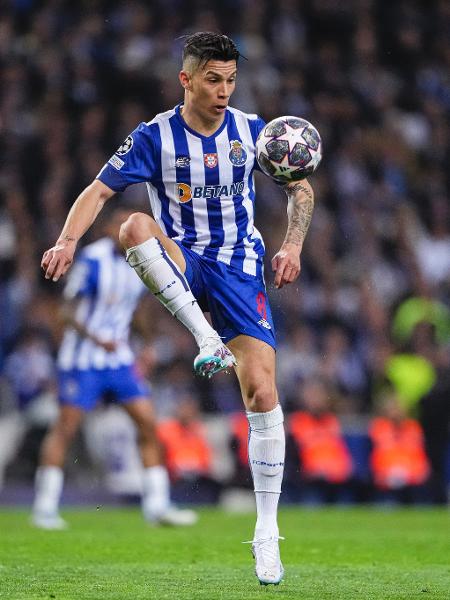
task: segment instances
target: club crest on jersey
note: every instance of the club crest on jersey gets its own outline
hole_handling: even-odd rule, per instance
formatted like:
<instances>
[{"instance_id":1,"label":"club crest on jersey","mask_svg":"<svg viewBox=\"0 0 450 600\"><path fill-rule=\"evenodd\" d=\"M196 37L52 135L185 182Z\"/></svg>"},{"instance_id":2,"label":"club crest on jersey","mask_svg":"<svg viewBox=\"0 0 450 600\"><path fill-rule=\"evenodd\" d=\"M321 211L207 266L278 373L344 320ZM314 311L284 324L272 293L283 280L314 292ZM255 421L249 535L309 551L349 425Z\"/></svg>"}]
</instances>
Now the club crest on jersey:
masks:
<instances>
[{"instance_id":1,"label":"club crest on jersey","mask_svg":"<svg viewBox=\"0 0 450 600\"><path fill-rule=\"evenodd\" d=\"M192 199L192 192L191 187L187 184L183 183L179 183L177 184L178 192L178 198L180 203L185 203Z\"/></svg>"},{"instance_id":2,"label":"club crest on jersey","mask_svg":"<svg viewBox=\"0 0 450 600\"><path fill-rule=\"evenodd\" d=\"M230 151L228 155L230 162L235 166L240 166L244 165L247 159L247 153L243 147L242 142L238 140L230 140Z\"/></svg>"},{"instance_id":3,"label":"club crest on jersey","mask_svg":"<svg viewBox=\"0 0 450 600\"><path fill-rule=\"evenodd\" d=\"M134 142L133 137L129 135L115 153L115 154L120 156L125 154L129 152L130 151L132 147Z\"/></svg>"},{"instance_id":4,"label":"club crest on jersey","mask_svg":"<svg viewBox=\"0 0 450 600\"><path fill-rule=\"evenodd\" d=\"M218 158L217 153L206 153L208 154L204 154L204 163L206 167L210 168L214 168L217 166L218 162Z\"/></svg>"},{"instance_id":5,"label":"club crest on jersey","mask_svg":"<svg viewBox=\"0 0 450 600\"><path fill-rule=\"evenodd\" d=\"M190 166L190 162L191 160L189 156L183 155L185 156L179 156L176 158L175 165L176 168L187 168Z\"/></svg>"}]
</instances>

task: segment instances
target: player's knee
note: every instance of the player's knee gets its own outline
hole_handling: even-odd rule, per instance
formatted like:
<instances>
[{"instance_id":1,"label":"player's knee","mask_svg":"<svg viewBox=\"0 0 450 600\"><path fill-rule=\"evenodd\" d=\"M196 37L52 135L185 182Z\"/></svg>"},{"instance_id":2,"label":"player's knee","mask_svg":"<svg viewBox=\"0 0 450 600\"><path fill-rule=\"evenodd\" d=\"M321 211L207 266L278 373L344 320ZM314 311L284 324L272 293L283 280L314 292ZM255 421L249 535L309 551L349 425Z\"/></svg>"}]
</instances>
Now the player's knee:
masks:
<instances>
[{"instance_id":1,"label":"player's knee","mask_svg":"<svg viewBox=\"0 0 450 600\"><path fill-rule=\"evenodd\" d=\"M277 406L278 402L275 387L272 385L261 383L250 388L249 393L248 391L246 405L248 410L252 412L267 412L272 410Z\"/></svg>"},{"instance_id":2,"label":"player's knee","mask_svg":"<svg viewBox=\"0 0 450 600\"><path fill-rule=\"evenodd\" d=\"M158 231L158 227L152 218L143 213L133 213L128 218L120 227L119 236L120 242L124 248L131 248L144 242L151 237L156 235Z\"/></svg>"}]
</instances>

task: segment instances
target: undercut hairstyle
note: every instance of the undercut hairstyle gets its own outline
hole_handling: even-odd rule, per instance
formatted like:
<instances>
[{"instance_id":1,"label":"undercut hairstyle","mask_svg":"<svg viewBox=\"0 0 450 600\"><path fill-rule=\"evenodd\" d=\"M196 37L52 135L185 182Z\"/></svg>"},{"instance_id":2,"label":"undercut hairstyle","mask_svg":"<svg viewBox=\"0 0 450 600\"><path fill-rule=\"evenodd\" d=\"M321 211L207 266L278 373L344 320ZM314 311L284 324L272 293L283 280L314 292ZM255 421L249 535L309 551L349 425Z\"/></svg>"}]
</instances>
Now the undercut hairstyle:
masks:
<instances>
[{"instance_id":1,"label":"undercut hairstyle","mask_svg":"<svg viewBox=\"0 0 450 600\"><path fill-rule=\"evenodd\" d=\"M186 38L183 49L183 65L185 68L189 64L192 70L202 67L210 60L229 61L234 60L237 62L241 55L232 39L225 35L212 32L196 32Z\"/></svg>"}]
</instances>

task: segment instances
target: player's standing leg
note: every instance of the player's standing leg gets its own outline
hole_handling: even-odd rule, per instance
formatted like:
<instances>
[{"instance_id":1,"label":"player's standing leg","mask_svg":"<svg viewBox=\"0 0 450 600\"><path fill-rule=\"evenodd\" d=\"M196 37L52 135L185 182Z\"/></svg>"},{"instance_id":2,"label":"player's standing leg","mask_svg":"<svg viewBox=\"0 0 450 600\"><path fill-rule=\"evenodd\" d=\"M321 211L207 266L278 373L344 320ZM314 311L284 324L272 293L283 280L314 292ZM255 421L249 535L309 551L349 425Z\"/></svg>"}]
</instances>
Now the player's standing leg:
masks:
<instances>
[{"instance_id":1,"label":"player's standing leg","mask_svg":"<svg viewBox=\"0 0 450 600\"><path fill-rule=\"evenodd\" d=\"M233 355L222 342L220 337L208 322L194 297L184 274L186 266L184 257L178 245L168 238L152 218L142 213L133 213L122 226L120 232L120 240L127 252L127 260L145 284L166 308L191 331L199 347L200 351L194 362L194 367L197 373L203 376L210 376L219 371L232 366L235 362Z\"/></svg>"},{"instance_id":2,"label":"player's standing leg","mask_svg":"<svg viewBox=\"0 0 450 600\"><path fill-rule=\"evenodd\" d=\"M285 437L283 412L278 400L275 382L275 350L264 342L255 338L241 335L233 339L229 344L237 360L236 370L238 377L250 427L249 444L249 460L253 478L257 510L257 519L252 547L256 562L256 575L262 584L277 584L281 581L284 571L280 558L278 542L279 538L279 531L277 519L278 505L283 477L285 454Z\"/></svg>"},{"instance_id":3,"label":"player's standing leg","mask_svg":"<svg viewBox=\"0 0 450 600\"><path fill-rule=\"evenodd\" d=\"M157 437L155 416L151 402L145 397L134 399L123 404L123 406L133 420L137 428L139 448L144 469L142 485L142 511L146 520L155 524L172 525L194 525L197 521L197 515L193 510L175 508L170 502L170 483L167 469L162 463L162 451Z\"/></svg>"},{"instance_id":4,"label":"player's standing leg","mask_svg":"<svg viewBox=\"0 0 450 600\"><path fill-rule=\"evenodd\" d=\"M76 406L63 405L60 410L59 417L44 439L41 449L40 464L37 470L35 480L35 495L32 512L32 523L38 527L46 529L64 529L68 524L59 516L59 506L64 480L63 468L67 452L79 428L84 416L84 411Z\"/></svg>"}]
</instances>

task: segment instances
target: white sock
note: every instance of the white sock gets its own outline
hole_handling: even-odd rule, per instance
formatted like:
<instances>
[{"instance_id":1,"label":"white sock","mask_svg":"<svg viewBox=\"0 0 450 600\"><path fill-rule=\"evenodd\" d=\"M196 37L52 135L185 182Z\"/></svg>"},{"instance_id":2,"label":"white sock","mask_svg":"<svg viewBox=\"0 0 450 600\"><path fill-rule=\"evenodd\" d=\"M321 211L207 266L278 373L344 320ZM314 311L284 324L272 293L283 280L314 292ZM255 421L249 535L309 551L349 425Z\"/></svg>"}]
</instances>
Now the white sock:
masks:
<instances>
[{"instance_id":1,"label":"white sock","mask_svg":"<svg viewBox=\"0 0 450 600\"><path fill-rule=\"evenodd\" d=\"M274 410L264 413L247 412L247 417L250 425L249 448L249 460L253 478L257 510L257 519L254 539L260 539L279 535L277 520L277 511L283 475L285 455L285 437L283 412L279 404Z\"/></svg>"},{"instance_id":2,"label":"white sock","mask_svg":"<svg viewBox=\"0 0 450 600\"><path fill-rule=\"evenodd\" d=\"M63 471L60 467L52 466L41 466L36 470L35 483L35 497L33 505L33 512L52 515L58 513L60 499L63 487L64 477Z\"/></svg>"},{"instance_id":3,"label":"white sock","mask_svg":"<svg viewBox=\"0 0 450 600\"><path fill-rule=\"evenodd\" d=\"M126 259L144 283L162 304L188 328L195 338L199 347L207 337L219 337L206 319L195 298L184 275L176 264L169 256L164 248L157 238L153 237L146 241L127 250Z\"/></svg>"},{"instance_id":4,"label":"white sock","mask_svg":"<svg viewBox=\"0 0 450 600\"><path fill-rule=\"evenodd\" d=\"M163 465L149 467L144 469L143 478L142 509L145 518L149 520L156 519L165 513L169 507L170 503L170 485L167 470Z\"/></svg>"}]
</instances>

